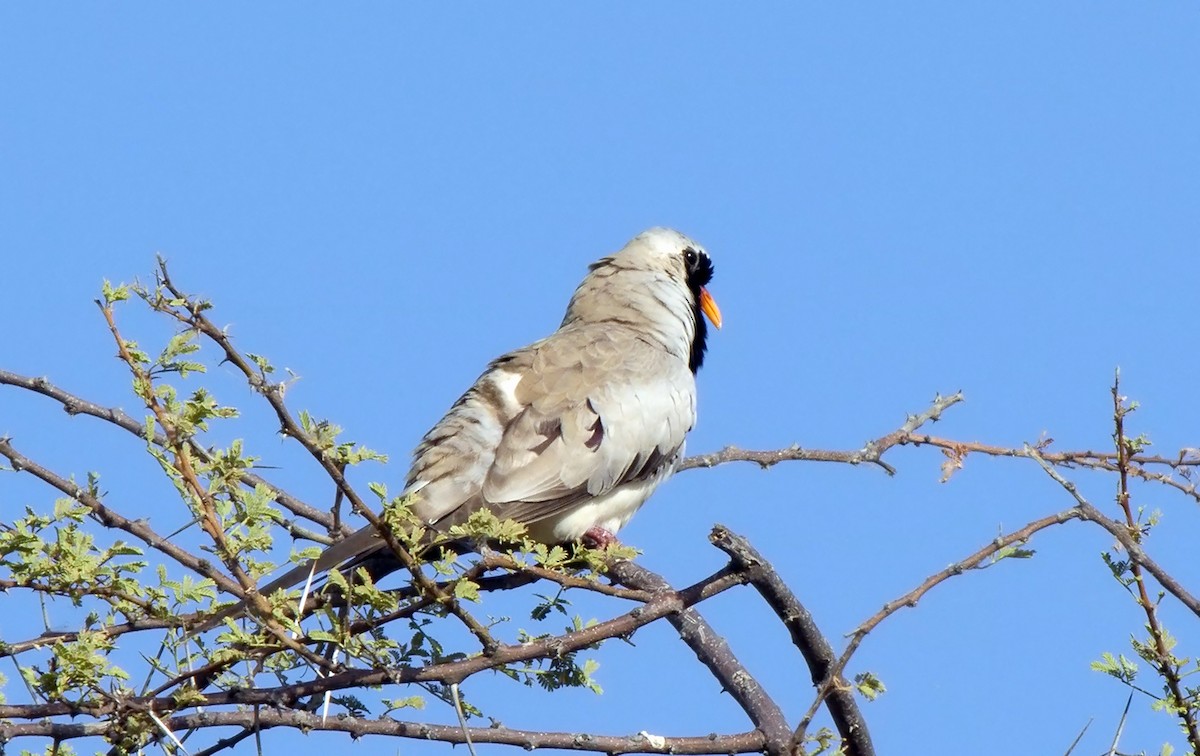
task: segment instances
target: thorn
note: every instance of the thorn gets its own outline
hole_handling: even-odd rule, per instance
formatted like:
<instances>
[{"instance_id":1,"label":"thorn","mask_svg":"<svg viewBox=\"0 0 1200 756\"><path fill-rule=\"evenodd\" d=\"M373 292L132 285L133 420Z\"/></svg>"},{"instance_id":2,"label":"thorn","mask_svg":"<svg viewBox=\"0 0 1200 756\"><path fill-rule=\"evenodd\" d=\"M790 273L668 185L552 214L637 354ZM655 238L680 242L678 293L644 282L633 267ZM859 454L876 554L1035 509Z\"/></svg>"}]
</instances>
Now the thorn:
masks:
<instances>
[{"instance_id":1,"label":"thorn","mask_svg":"<svg viewBox=\"0 0 1200 756\"><path fill-rule=\"evenodd\" d=\"M451 694L460 725L464 735L465 741L471 756L476 756L476 754L460 699L458 683L456 682L450 685Z\"/></svg>"}]
</instances>

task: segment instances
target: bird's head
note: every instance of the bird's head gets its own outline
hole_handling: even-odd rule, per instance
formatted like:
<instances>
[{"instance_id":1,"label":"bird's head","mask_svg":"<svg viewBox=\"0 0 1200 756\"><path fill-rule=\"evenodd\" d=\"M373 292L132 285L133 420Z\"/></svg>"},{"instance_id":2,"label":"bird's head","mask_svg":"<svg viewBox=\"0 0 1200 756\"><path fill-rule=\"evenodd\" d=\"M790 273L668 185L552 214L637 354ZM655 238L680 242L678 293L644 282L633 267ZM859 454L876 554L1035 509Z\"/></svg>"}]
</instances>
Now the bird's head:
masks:
<instances>
[{"instance_id":1,"label":"bird's head","mask_svg":"<svg viewBox=\"0 0 1200 756\"><path fill-rule=\"evenodd\" d=\"M674 229L655 227L636 236L619 251L592 264L588 275L576 291L563 324L579 321L601 322L606 321L625 322L655 335L667 344L675 333L685 342L689 364L694 373L701 366L706 348L707 328L705 317L718 329L722 326L722 317L716 302L706 289L714 275L714 267L706 249Z\"/></svg>"}]
</instances>

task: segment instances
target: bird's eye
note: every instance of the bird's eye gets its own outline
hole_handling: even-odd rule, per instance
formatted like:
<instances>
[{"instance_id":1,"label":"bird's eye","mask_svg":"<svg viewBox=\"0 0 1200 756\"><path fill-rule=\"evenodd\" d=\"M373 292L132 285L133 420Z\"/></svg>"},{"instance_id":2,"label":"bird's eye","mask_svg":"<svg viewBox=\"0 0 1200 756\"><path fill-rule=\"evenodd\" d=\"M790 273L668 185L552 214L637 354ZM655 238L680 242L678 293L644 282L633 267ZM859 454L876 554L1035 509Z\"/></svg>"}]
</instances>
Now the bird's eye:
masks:
<instances>
[{"instance_id":1,"label":"bird's eye","mask_svg":"<svg viewBox=\"0 0 1200 756\"><path fill-rule=\"evenodd\" d=\"M689 247L684 250L684 255L686 263L689 269L695 266L698 256L696 251Z\"/></svg>"}]
</instances>

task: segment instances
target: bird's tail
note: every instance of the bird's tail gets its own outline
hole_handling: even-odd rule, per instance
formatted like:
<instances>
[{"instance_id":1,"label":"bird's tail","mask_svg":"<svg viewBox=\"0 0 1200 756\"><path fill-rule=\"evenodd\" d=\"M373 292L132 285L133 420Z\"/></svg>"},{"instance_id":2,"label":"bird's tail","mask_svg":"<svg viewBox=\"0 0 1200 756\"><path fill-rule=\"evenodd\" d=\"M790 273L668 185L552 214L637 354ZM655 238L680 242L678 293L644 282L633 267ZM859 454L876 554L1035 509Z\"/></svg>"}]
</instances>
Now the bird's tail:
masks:
<instances>
[{"instance_id":1,"label":"bird's tail","mask_svg":"<svg viewBox=\"0 0 1200 756\"><path fill-rule=\"evenodd\" d=\"M373 526L368 525L329 547L315 558L293 568L258 589L260 595L267 596L277 591L289 589L302 583L310 586L313 579L337 567L353 569L365 560L374 556L385 547L385 543ZM243 600L223 608L189 629L188 636L204 632L218 626L227 618L238 616L246 610L247 601Z\"/></svg>"}]
</instances>

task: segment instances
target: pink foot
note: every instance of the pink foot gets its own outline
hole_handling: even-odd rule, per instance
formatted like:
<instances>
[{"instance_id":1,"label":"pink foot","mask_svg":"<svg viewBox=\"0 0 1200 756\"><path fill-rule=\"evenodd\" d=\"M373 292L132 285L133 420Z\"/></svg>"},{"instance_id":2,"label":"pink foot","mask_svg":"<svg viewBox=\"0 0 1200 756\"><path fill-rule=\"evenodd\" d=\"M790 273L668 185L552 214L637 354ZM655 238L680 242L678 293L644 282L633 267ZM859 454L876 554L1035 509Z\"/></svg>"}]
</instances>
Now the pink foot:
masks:
<instances>
[{"instance_id":1,"label":"pink foot","mask_svg":"<svg viewBox=\"0 0 1200 756\"><path fill-rule=\"evenodd\" d=\"M615 534L607 529L599 527L593 527L586 531L581 538L582 543L588 548L597 549L604 549L619 542Z\"/></svg>"}]
</instances>

